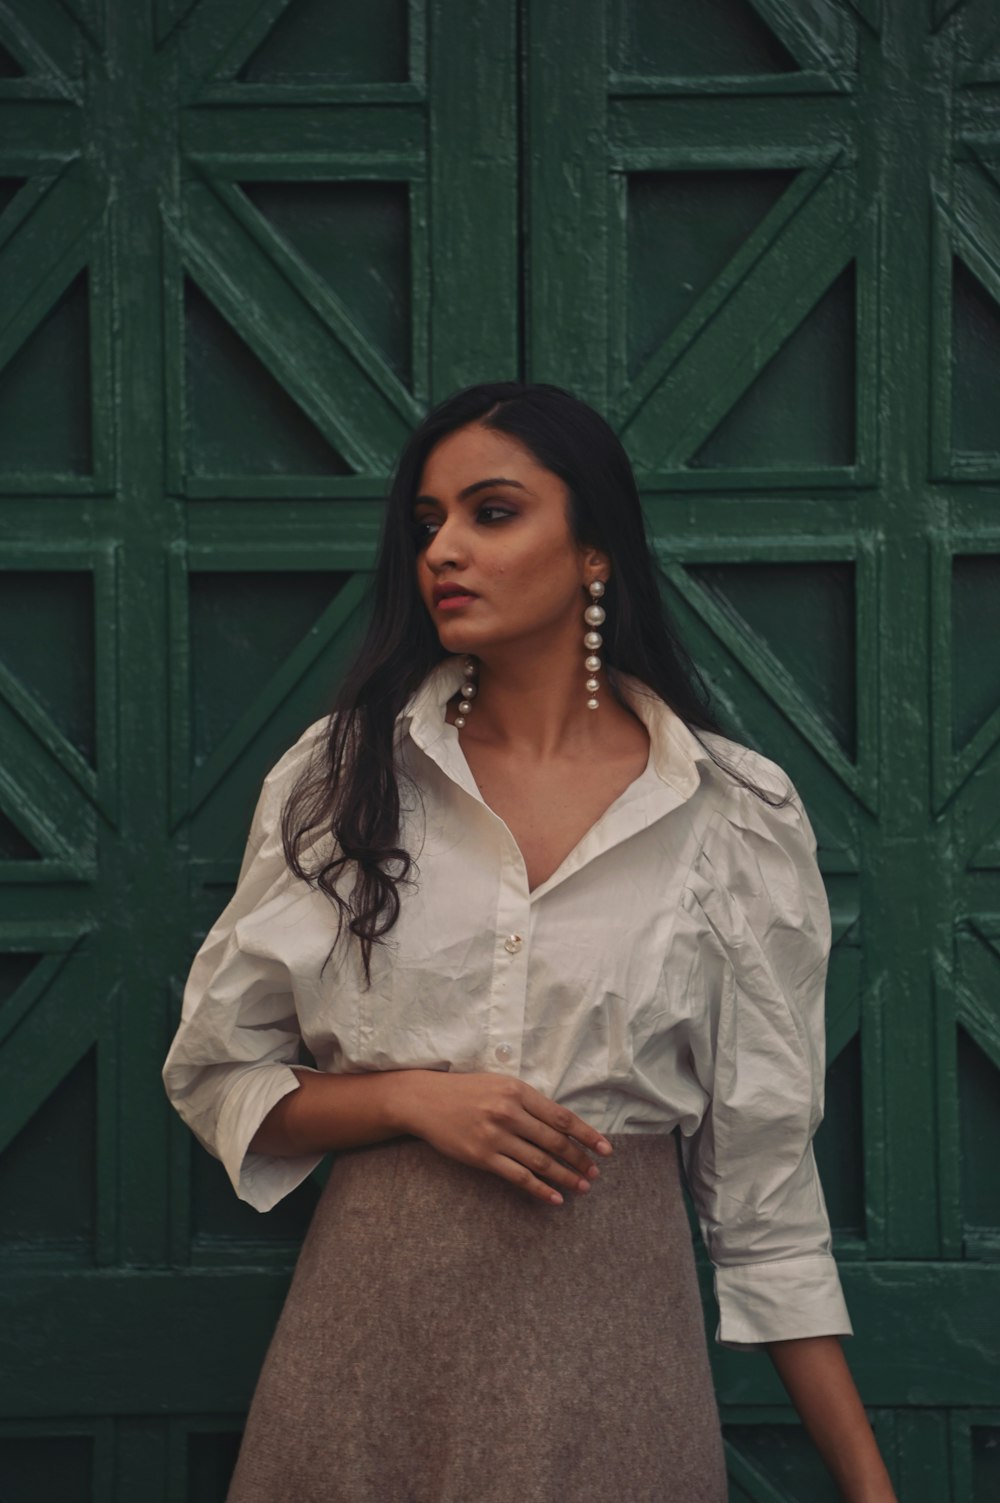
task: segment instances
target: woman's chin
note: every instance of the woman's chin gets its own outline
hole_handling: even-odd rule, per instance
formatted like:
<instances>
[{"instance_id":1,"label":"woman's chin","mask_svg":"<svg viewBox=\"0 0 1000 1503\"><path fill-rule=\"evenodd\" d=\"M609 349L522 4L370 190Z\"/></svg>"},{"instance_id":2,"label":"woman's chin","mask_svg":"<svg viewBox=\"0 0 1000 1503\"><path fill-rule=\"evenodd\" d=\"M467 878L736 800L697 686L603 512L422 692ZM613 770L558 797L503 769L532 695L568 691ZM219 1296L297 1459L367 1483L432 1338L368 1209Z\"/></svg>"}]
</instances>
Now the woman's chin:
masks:
<instances>
[{"instance_id":1,"label":"woman's chin","mask_svg":"<svg viewBox=\"0 0 1000 1503\"><path fill-rule=\"evenodd\" d=\"M447 651L455 653L464 652L474 653L478 651L478 646L484 643L484 633L471 631L463 623L438 621L437 626L440 643Z\"/></svg>"}]
</instances>

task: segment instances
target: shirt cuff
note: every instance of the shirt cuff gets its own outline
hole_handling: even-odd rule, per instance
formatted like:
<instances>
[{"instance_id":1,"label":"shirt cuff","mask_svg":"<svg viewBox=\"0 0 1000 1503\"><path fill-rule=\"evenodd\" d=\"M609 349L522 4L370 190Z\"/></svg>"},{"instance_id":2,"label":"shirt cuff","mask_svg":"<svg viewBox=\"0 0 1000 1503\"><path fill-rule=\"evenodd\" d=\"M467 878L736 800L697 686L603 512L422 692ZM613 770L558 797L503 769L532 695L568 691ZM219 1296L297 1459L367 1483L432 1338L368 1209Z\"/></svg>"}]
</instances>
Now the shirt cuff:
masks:
<instances>
[{"instance_id":1,"label":"shirt cuff","mask_svg":"<svg viewBox=\"0 0 1000 1503\"><path fill-rule=\"evenodd\" d=\"M714 1286L720 1317L715 1337L717 1344L735 1350L750 1350L761 1347L765 1342L823 1335L854 1335L843 1292L836 1262L831 1254L822 1253L741 1265L714 1266Z\"/></svg>"},{"instance_id":2,"label":"shirt cuff","mask_svg":"<svg viewBox=\"0 0 1000 1503\"><path fill-rule=\"evenodd\" d=\"M295 1156L279 1156L248 1152L248 1147L258 1128L277 1101L299 1088L299 1081L290 1066L274 1064L254 1066L239 1075L225 1097L219 1115L217 1139L220 1159L238 1197L261 1212L266 1212L297 1187L323 1161L324 1153Z\"/></svg>"}]
</instances>

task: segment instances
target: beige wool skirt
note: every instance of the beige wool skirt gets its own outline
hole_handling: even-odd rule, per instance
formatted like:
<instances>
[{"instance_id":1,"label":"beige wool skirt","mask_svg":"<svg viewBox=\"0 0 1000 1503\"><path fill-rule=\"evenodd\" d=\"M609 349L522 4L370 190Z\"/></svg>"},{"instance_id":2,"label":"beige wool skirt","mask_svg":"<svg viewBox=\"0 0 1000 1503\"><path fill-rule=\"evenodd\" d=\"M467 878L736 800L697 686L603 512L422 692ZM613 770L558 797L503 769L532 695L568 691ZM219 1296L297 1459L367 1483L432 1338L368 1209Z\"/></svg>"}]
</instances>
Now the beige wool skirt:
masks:
<instances>
[{"instance_id":1,"label":"beige wool skirt","mask_svg":"<svg viewBox=\"0 0 1000 1503\"><path fill-rule=\"evenodd\" d=\"M255 1389L226 1503L601 1503L726 1503L727 1489L721 1432L681 1184L676 1134L619 1133L588 1194L565 1190L563 1205L546 1205L494 1174L447 1158L420 1138L401 1137L335 1154Z\"/></svg>"}]
</instances>

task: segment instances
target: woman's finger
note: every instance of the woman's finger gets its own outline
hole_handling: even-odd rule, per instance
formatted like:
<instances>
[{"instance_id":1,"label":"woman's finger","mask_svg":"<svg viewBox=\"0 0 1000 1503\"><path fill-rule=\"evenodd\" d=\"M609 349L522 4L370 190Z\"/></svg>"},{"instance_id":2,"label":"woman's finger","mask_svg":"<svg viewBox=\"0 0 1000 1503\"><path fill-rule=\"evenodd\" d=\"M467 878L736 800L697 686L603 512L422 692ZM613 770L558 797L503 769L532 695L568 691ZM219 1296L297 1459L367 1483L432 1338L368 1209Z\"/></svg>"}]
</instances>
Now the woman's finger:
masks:
<instances>
[{"instance_id":1,"label":"woman's finger","mask_svg":"<svg viewBox=\"0 0 1000 1503\"><path fill-rule=\"evenodd\" d=\"M538 1119L550 1131L545 1143L551 1147L555 1146L551 1135L552 1131L566 1139L572 1139L603 1156L610 1156L614 1148L601 1132L569 1109L556 1103L533 1087L521 1082L523 1089L521 1101L528 1113Z\"/></svg>"},{"instance_id":2,"label":"woman's finger","mask_svg":"<svg viewBox=\"0 0 1000 1503\"><path fill-rule=\"evenodd\" d=\"M516 1117L512 1126L514 1131L553 1157L565 1160L580 1175L586 1176L594 1163L594 1159L577 1141L533 1115L529 1110Z\"/></svg>"},{"instance_id":3,"label":"woman's finger","mask_svg":"<svg viewBox=\"0 0 1000 1503\"><path fill-rule=\"evenodd\" d=\"M550 1179L558 1186L563 1187L575 1193L584 1193L590 1189L591 1182L585 1172L564 1163L560 1155L551 1153L537 1144L521 1136L516 1132L499 1134L495 1147L496 1152L507 1157L528 1172L530 1180L522 1175L523 1187L535 1188L532 1182L542 1177Z\"/></svg>"}]
</instances>

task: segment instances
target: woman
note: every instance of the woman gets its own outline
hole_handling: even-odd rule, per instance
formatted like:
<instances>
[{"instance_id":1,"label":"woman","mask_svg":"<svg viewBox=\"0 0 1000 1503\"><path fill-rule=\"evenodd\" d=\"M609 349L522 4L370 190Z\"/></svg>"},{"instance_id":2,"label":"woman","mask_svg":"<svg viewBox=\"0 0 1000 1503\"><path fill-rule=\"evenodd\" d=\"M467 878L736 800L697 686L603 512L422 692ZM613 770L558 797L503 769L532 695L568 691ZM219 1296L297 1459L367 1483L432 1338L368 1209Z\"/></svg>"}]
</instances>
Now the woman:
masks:
<instances>
[{"instance_id":1,"label":"woman","mask_svg":"<svg viewBox=\"0 0 1000 1503\"><path fill-rule=\"evenodd\" d=\"M432 410L407 442L392 483L377 566L372 624L329 716L310 727L265 779L235 894L195 957L163 1079L174 1106L247 1202L265 1212L336 1151L256 1388L228 1503L533 1503L606 1499L720 1503L727 1497L723 1448L680 1177L685 1174L714 1271L721 1346L767 1350L846 1500L882 1503L895 1497L837 1338L851 1333L811 1143L823 1111L825 982L831 925L811 827L797 792L777 763L727 738L705 709L704 686L668 626L631 466L613 431L597 413L559 387L502 382L465 388ZM298 1065L303 1040L317 1068Z\"/></svg>"}]
</instances>

